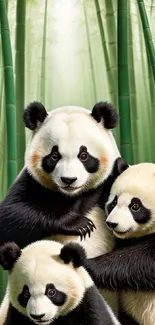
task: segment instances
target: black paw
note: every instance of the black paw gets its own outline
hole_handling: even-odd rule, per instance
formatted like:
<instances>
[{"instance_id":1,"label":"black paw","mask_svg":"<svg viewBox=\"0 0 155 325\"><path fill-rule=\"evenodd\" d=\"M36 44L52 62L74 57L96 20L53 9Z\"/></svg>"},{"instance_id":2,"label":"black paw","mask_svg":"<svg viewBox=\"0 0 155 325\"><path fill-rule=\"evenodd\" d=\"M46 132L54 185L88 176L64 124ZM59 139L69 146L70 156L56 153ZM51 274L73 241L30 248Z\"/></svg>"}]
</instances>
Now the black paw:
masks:
<instances>
[{"instance_id":1,"label":"black paw","mask_svg":"<svg viewBox=\"0 0 155 325\"><path fill-rule=\"evenodd\" d=\"M96 230L96 228L94 224L90 219L86 218L85 217L85 221L86 225L85 226L83 222L83 226L78 228L78 232L80 236L82 242L83 238L85 239L85 238L88 233L89 238L91 234L91 232L93 232L95 228Z\"/></svg>"}]
</instances>

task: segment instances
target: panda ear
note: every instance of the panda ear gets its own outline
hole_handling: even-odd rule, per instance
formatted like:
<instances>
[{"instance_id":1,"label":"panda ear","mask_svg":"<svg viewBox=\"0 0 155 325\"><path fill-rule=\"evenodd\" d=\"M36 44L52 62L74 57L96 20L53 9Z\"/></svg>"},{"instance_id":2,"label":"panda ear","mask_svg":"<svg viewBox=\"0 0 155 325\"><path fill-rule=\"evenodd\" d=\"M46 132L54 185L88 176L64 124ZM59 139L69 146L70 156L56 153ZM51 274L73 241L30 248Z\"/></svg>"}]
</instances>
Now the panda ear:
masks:
<instances>
[{"instance_id":1,"label":"panda ear","mask_svg":"<svg viewBox=\"0 0 155 325\"><path fill-rule=\"evenodd\" d=\"M32 102L34 103L30 103L25 110L23 115L23 119L26 127L32 130L35 130L37 128L38 124L38 122L42 123L48 115L46 110L44 106L41 103L37 102Z\"/></svg>"},{"instance_id":2,"label":"panda ear","mask_svg":"<svg viewBox=\"0 0 155 325\"><path fill-rule=\"evenodd\" d=\"M0 264L3 268L5 270L11 270L13 267L16 261L17 261L21 254L21 251L18 245L17 245L13 242L11 243L7 243L0 247Z\"/></svg>"},{"instance_id":3,"label":"panda ear","mask_svg":"<svg viewBox=\"0 0 155 325\"><path fill-rule=\"evenodd\" d=\"M103 124L106 129L111 129L116 127L118 122L118 114L116 110L113 106L112 104L105 102L98 102L100 103L96 103L95 106L94 106L91 114L92 116L98 123L102 120Z\"/></svg>"},{"instance_id":4,"label":"panda ear","mask_svg":"<svg viewBox=\"0 0 155 325\"><path fill-rule=\"evenodd\" d=\"M75 268L77 268L83 265L86 258L86 253L83 247L75 243L69 243L65 245L61 250L60 256L62 260L63 260L65 264L69 264L71 261Z\"/></svg>"},{"instance_id":5,"label":"panda ear","mask_svg":"<svg viewBox=\"0 0 155 325\"><path fill-rule=\"evenodd\" d=\"M124 160L122 157L119 157L115 160L113 170L113 174L116 178L117 177L124 171L128 168L129 168L129 166Z\"/></svg>"}]
</instances>

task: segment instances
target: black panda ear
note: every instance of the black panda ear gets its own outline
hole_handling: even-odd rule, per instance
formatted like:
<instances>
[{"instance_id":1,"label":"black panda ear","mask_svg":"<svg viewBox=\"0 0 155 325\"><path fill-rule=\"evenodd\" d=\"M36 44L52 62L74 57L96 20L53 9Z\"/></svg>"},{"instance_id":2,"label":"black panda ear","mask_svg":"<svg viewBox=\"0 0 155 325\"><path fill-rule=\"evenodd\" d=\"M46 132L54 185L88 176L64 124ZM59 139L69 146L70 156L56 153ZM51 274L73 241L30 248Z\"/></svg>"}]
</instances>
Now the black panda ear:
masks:
<instances>
[{"instance_id":1,"label":"black panda ear","mask_svg":"<svg viewBox=\"0 0 155 325\"><path fill-rule=\"evenodd\" d=\"M0 246L0 264L3 268L5 270L11 270L13 267L16 261L17 261L21 254L21 251L18 245L17 245L13 242L11 243L7 243L2 246Z\"/></svg>"},{"instance_id":2,"label":"black panda ear","mask_svg":"<svg viewBox=\"0 0 155 325\"><path fill-rule=\"evenodd\" d=\"M124 171L128 168L129 168L129 166L124 160L122 157L118 157L115 161L114 163L113 170L113 174L116 178L117 177Z\"/></svg>"},{"instance_id":3,"label":"black panda ear","mask_svg":"<svg viewBox=\"0 0 155 325\"><path fill-rule=\"evenodd\" d=\"M84 262L86 258L86 253L83 247L75 243L69 243L65 245L61 250L60 256L62 260L63 260L65 264L72 262L73 266L76 268L81 266L84 265Z\"/></svg>"},{"instance_id":4,"label":"black panda ear","mask_svg":"<svg viewBox=\"0 0 155 325\"><path fill-rule=\"evenodd\" d=\"M112 104L105 102L98 102L100 103L96 103L95 106L94 106L91 114L92 116L98 123L102 121L101 120L103 121L103 124L106 129L111 129L116 127L118 122L118 114L116 110L113 106Z\"/></svg>"},{"instance_id":5,"label":"black panda ear","mask_svg":"<svg viewBox=\"0 0 155 325\"><path fill-rule=\"evenodd\" d=\"M41 103L37 102L32 102L34 103L30 103L25 110L23 115L23 119L26 127L32 130L35 130L37 128L38 124L38 122L42 123L48 115L46 110L44 106Z\"/></svg>"}]
</instances>

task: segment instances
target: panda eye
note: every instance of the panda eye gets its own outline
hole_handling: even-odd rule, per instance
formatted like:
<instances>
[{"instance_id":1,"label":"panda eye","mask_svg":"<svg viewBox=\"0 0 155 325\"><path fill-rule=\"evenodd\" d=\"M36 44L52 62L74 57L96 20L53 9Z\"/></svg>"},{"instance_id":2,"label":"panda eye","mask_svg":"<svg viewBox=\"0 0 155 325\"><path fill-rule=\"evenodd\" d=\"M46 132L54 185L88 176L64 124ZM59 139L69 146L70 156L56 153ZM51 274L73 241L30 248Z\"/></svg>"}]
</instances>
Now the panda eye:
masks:
<instances>
[{"instance_id":1,"label":"panda eye","mask_svg":"<svg viewBox=\"0 0 155 325\"><path fill-rule=\"evenodd\" d=\"M134 203L131 207L132 210L137 211L140 209L140 205L138 203Z\"/></svg>"},{"instance_id":2,"label":"panda eye","mask_svg":"<svg viewBox=\"0 0 155 325\"><path fill-rule=\"evenodd\" d=\"M57 160L59 156L58 152L52 152L51 157L53 160Z\"/></svg>"},{"instance_id":3,"label":"panda eye","mask_svg":"<svg viewBox=\"0 0 155 325\"><path fill-rule=\"evenodd\" d=\"M54 289L48 289L47 292L48 297L52 297L56 294L56 290Z\"/></svg>"},{"instance_id":4,"label":"panda eye","mask_svg":"<svg viewBox=\"0 0 155 325\"><path fill-rule=\"evenodd\" d=\"M80 160L85 161L87 160L88 156L87 152L82 152L80 155Z\"/></svg>"}]
</instances>

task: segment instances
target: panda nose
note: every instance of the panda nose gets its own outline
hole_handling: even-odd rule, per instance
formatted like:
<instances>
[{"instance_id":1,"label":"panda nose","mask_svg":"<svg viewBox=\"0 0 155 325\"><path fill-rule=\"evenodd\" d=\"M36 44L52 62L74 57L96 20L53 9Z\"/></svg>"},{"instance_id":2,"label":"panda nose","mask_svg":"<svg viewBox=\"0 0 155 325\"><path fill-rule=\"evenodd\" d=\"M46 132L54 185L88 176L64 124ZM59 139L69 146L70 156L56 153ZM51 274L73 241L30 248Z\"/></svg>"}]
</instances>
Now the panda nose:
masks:
<instances>
[{"instance_id":1,"label":"panda nose","mask_svg":"<svg viewBox=\"0 0 155 325\"><path fill-rule=\"evenodd\" d=\"M33 318L35 320L40 320L46 315L44 314L36 315L30 314L31 318Z\"/></svg>"},{"instance_id":2,"label":"panda nose","mask_svg":"<svg viewBox=\"0 0 155 325\"><path fill-rule=\"evenodd\" d=\"M111 229L115 229L117 227L118 223L117 223L106 221L107 226Z\"/></svg>"},{"instance_id":3,"label":"panda nose","mask_svg":"<svg viewBox=\"0 0 155 325\"><path fill-rule=\"evenodd\" d=\"M69 185L76 181L77 180L76 176L75 178L71 178L61 177L62 182L68 185Z\"/></svg>"}]
</instances>

